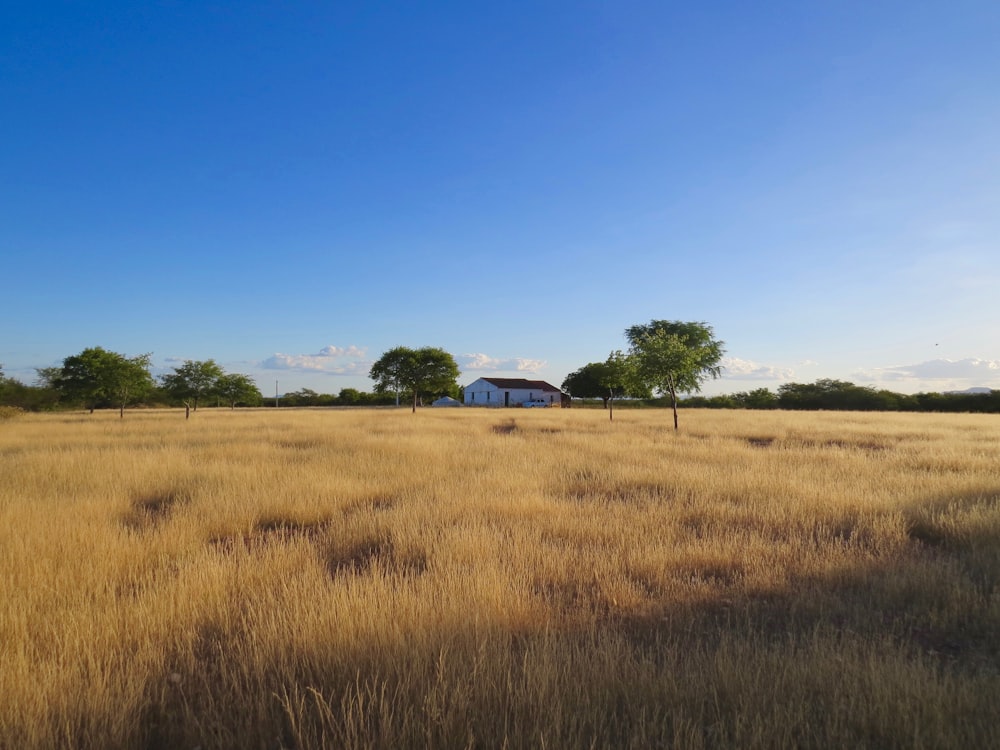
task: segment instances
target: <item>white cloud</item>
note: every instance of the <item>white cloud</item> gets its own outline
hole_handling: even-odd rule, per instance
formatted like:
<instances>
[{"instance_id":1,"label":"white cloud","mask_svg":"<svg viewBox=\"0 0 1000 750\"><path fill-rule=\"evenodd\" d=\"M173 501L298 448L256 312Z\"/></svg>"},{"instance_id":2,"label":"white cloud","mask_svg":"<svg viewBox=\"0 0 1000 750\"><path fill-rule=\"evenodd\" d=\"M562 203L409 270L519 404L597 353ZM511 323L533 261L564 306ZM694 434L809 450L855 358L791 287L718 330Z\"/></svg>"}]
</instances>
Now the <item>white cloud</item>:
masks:
<instances>
[{"instance_id":1,"label":"white cloud","mask_svg":"<svg viewBox=\"0 0 1000 750\"><path fill-rule=\"evenodd\" d=\"M942 385L953 386L984 386L1000 384L1000 360L988 360L976 358L967 358L960 360L936 359L910 365L893 366L858 372L854 376L867 380L898 383L904 382L933 381Z\"/></svg>"},{"instance_id":2,"label":"white cloud","mask_svg":"<svg viewBox=\"0 0 1000 750\"><path fill-rule=\"evenodd\" d=\"M320 350L319 354L313 356L332 357L364 358L366 354L366 350L353 345L346 347L338 347L333 345L329 345Z\"/></svg>"},{"instance_id":3,"label":"white cloud","mask_svg":"<svg viewBox=\"0 0 1000 750\"><path fill-rule=\"evenodd\" d=\"M366 375L371 364L365 360L366 349L355 346L341 347L330 345L313 354L292 354L276 353L258 364L262 369L283 370L323 373L337 375Z\"/></svg>"},{"instance_id":4,"label":"white cloud","mask_svg":"<svg viewBox=\"0 0 1000 750\"><path fill-rule=\"evenodd\" d=\"M790 368L768 365L734 357L727 357L722 360L724 377L729 379L748 380L790 380L794 375L794 371Z\"/></svg>"},{"instance_id":5,"label":"white cloud","mask_svg":"<svg viewBox=\"0 0 1000 750\"><path fill-rule=\"evenodd\" d=\"M547 362L543 360L524 358L512 358L504 359L494 358L482 353L463 354L459 359L459 364L463 370L509 371L533 373L546 366Z\"/></svg>"}]
</instances>

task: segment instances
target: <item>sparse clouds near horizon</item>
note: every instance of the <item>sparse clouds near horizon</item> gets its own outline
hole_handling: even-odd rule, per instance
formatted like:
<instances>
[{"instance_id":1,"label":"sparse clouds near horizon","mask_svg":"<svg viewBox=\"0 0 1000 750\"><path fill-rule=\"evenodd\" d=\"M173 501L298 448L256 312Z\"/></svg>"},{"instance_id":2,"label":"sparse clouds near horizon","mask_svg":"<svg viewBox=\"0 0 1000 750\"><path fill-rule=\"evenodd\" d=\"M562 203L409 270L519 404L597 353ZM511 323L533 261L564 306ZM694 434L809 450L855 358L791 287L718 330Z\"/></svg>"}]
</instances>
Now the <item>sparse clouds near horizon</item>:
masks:
<instances>
[{"instance_id":1,"label":"sparse clouds near horizon","mask_svg":"<svg viewBox=\"0 0 1000 750\"><path fill-rule=\"evenodd\" d=\"M366 349L353 345L342 347L328 345L315 354L292 354L276 353L260 362L259 368L270 370L287 370L330 374L335 375L366 375L370 364L366 358Z\"/></svg>"},{"instance_id":2,"label":"sparse clouds near horizon","mask_svg":"<svg viewBox=\"0 0 1000 750\"><path fill-rule=\"evenodd\" d=\"M921 382L932 382L951 387L1000 386L1000 360L992 360L976 358L966 358L959 360L935 359L915 364L876 368L855 373L855 377L871 381L888 383Z\"/></svg>"},{"instance_id":3,"label":"sparse clouds near horizon","mask_svg":"<svg viewBox=\"0 0 1000 750\"><path fill-rule=\"evenodd\" d=\"M723 369L723 377L728 379L749 380L791 380L794 376L794 371L790 368L762 364L749 360L732 357L727 357L722 359Z\"/></svg>"},{"instance_id":4,"label":"sparse clouds near horizon","mask_svg":"<svg viewBox=\"0 0 1000 750\"><path fill-rule=\"evenodd\" d=\"M526 358L509 358L505 359L495 358L483 353L462 354L458 359L458 363L463 370L488 371L509 371L527 373L534 373L546 366L547 362L543 360Z\"/></svg>"}]
</instances>

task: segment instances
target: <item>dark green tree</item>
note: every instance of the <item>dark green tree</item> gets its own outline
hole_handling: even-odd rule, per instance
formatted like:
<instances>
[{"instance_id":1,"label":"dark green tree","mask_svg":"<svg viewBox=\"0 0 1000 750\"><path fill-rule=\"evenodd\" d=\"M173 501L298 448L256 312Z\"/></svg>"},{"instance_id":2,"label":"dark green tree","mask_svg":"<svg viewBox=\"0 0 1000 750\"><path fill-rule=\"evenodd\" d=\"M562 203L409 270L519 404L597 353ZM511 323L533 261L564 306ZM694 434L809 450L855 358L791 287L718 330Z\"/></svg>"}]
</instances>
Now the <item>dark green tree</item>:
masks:
<instances>
[{"instance_id":1,"label":"dark green tree","mask_svg":"<svg viewBox=\"0 0 1000 750\"><path fill-rule=\"evenodd\" d=\"M397 402L400 391L409 391L412 396L412 409L414 413L422 395L434 396L452 392L457 386L456 382L459 375L459 369L452 355L441 348L425 347L416 350L405 347L396 347L384 353L371 367L369 377L376 382L376 393L397 393Z\"/></svg>"},{"instance_id":2,"label":"dark green tree","mask_svg":"<svg viewBox=\"0 0 1000 750\"><path fill-rule=\"evenodd\" d=\"M751 391L732 394L731 398L734 404L742 408L751 409L775 409L778 405L778 397L767 388L758 388Z\"/></svg>"},{"instance_id":3,"label":"dark green tree","mask_svg":"<svg viewBox=\"0 0 1000 750\"><path fill-rule=\"evenodd\" d=\"M609 407L609 421L613 421L614 398L630 395L635 396L649 396L648 390L643 387L637 376L636 363L635 359L625 354L620 349L612 352L597 372L598 379L606 394L605 402Z\"/></svg>"},{"instance_id":4,"label":"dark green tree","mask_svg":"<svg viewBox=\"0 0 1000 750\"><path fill-rule=\"evenodd\" d=\"M339 395L339 401L345 405L355 405L361 403L363 395L359 390L349 387L345 387L340 390Z\"/></svg>"},{"instance_id":5,"label":"dark green tree","mask_svg":"<svg viewBox=\"0 0 1000 750\"><path fill-rule=\"evenodd\" d=\"M407 347L399 346L386 351L372 367L369 376L376 381L376 393L394 393L397 407L399 405L401 392L405 388L406 374L412 367L414 351Z\"/></svg>"},{"instance_id":6,"label":"dark green tree","mask_svg":"<svg viewBox=\"0 0 1000 750\"><path fill-rule=\"evenodd\" d=\"M123 418L125 408L129 402L142 396L153 387L153 381L149 371L151 355L145 354L130 358L115 352L111 352L99 347L92 347L65 359L60 369L41 376L50 378L53 386L67 400L83 404L92 414L96 407L108 404L116 406Z\"/></svg>"},{"instance_id":7,"label":"dark green tree","mask_svg":"<svg viewBox=\"0 0 1000 750\"><path fill-rule=\"evenodd\" d=\"M567 375L561 385L561 389L575 398L602 398L604 409L608 407L609 393L604 381L606 362L592 362Z\"/></svg>"},{"instance_id":8,"label":"dark green tree","mask_svg":"<svg viewBox=\"0 0 1000 750\"><path fill-rule=\"evenodd\" d=\"M253 379L243 374L233 373L221 375L216 381L215 393L234 410L237 405L250 406L259 406L263 401L263 396Z\"/></svg>"},{"instance_id":9,"label":"dark green tree","mask_svg":"<svg viewBox=\"0 0 1000 750\"><path fill-rule=\"evenodd\" d=\"M202 361L186 360L180 367L175 367L173 373L161 376L161 382L165 391L172 397L184 404L187 415L192 410L197 411L199 400L213 394L220 378L226 373L213 359Z\"/></svg>"},{"instance_id":10,"label":"dark green tree","mask_svg":"<svg viewBox=\"0 0 1000 750\"><path fill-rule=\"evenodd\" d=\"M724 343L715 339L712 327L705 323L658 320L652 320L647 324L633 325L624 332L630 345L630 356L634 358L638 381L650 388L670 397L673 411L674 429L678 430L677 393L697 393L707 379L718 378L721 374L721 359L724 352Z\"/></svg>"}]
</instances>

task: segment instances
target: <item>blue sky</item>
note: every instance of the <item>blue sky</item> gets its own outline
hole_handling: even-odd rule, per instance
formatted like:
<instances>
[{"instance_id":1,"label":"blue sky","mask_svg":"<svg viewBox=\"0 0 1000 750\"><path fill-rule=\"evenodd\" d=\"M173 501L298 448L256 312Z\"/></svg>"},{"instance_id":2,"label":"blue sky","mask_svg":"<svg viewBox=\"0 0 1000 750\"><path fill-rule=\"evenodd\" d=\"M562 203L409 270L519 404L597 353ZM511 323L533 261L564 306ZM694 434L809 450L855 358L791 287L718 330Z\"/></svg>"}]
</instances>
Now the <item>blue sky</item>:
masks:
<instances>
[{"instance_id":1,"label":"blue sky","mask_svg":"<svg viewBox=\"0 0 1000 750\"><path fill-rule=\"evenodd\" d=\"M131 355L152 351L158 373L185 359L214 358L228 370L254 375L263 391L370 389L370 363L392 346L441 346L457 356L465 384L482 375L541 377L558 385L567 373L624 345L624 328L656 318L706 321L727 344L726 374L705 392L729 392L832 377L908 392L1000 385L1000 4L994 2L803 2L384 2L71 2L5 3L0 12L0 255L5 283L0 355L6 373L31 382L35 370L95 345Z\"/></svg>"}]
</instances>

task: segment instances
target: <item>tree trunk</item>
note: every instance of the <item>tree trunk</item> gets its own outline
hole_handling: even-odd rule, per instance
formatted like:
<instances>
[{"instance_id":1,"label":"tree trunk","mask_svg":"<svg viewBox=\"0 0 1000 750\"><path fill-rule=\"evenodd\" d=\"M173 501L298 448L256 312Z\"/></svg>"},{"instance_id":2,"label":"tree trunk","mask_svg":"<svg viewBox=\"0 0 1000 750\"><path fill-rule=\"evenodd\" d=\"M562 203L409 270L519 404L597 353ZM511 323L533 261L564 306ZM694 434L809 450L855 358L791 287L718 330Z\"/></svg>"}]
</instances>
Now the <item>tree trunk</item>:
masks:
<instances>
[{"instance_id":1,"label":"tree trunk","mask_svg":"<svg viewBox=\"0 0 1000 750\"><path fill-rule=\"evenodd\" d=\"M614 399L613 396L605 400L607 409L610 404L609 413L609 421L613 421L613 403Z\"/></svg>"},{"instance_id":2,"label":"tree trunk","mask_svg":"<svg viewBox=\"0 0 1000 750\"><path fill-rule=\"evenodd\" d=\"M603 398L602 396L603 403L603 407L608 410L609 404L609 397L605 396Z\"/></svg>"},{"instance_id":3,"label":"tree trunk","mask_svg":"<svg viewBox=\"0 0 1000 750\"><path fill-rule=\"evenodd\" d=\"M120 419L123 419L124 415L124 410L125 406L123 402L120 406Z\"/></svg>"},{"instance_id":4,"label":"tree trunk","mask_svg":"<svg viewBox=\"0 0 1000 750\"><path fill-rule=\"evenodd\" d=\"M190 409L190 404L185 402L185 419L189 419L190 415L191 407Z\"/></svg>"},{"instance_id":5,"label":"tree trunk","mask_svg":"<svg viewBox=\"0 0 1000 750\"><path fill-rule=\"evenodd\" d=\"M679 429L678 426L678 421L677 402L676 391L672 387L670 391L673 413L673 419L675 432Z\"/></svg>"},{"instance_id":6,"label":"tree trunk","mask_svg":"<svg viewBox=\"0 0 1000 750\"><path fill-rule=\"evenodd\" d=\"M416 413L417 403L418 397L416 389L414 391L412 407L412 413Z\"/></svg>"}]
</instances>

